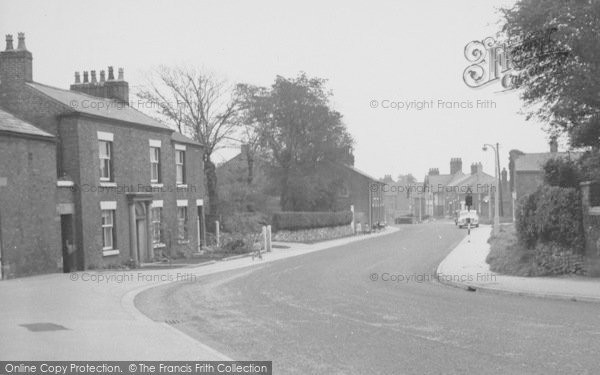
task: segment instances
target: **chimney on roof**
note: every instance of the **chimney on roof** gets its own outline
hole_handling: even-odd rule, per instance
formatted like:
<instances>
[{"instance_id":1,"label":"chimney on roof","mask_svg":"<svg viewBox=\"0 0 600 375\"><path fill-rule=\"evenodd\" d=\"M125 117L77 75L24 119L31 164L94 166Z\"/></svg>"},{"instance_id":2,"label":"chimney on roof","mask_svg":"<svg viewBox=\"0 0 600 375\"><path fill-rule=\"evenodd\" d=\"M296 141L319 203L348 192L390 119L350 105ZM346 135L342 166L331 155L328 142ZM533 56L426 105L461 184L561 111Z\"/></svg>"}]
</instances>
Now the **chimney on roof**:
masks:
<instances>
[{"instance_id":1,"label":"chimney on roof","mask_svg":"<svg viewBox=\"0 0 600 375\"><path fill-rule=\"evenodd\" d=\"M557 138L556 136L552 136L550 139L549 143L550 147L550 152L553 153L557 153L558 151L558 145Z\"/></svg>"},{"instance_id":2,"label":"chimney on roof","mask_svg":"<svg viewBox=\"0 0 600 375\"><path fill-rule=\"evenodd\" d=\"M506 184L508 181L507 176L508 174L506 168L503 168L502 172L501 173L501 179L503 184Z\"/></svg>"},{"instance_id":3,"label":"chimney on roof","mask_svg":"<svg viewBox=\"0 0 600 375\"><path fill-rule=\"evenodd\" d=\"M471 166L471 174L473 175L484 172L483 171L483 167L481 162L477 162L479 163L472 163Z\"/></svg>"},{"instance_id":4,"label":"chimney on roof","mask_svg":"<svg viewBox=\"0 0 600 375\"><path fill-rule=\"evenodd\" d=\"M450 174L454 175L455 174L461 172L462 172L462 159L460 158L452 158L450 162Z\"/></svg>"},{"instance_id":5,"label":"chimney on roof","mask_svg":"<svg viewBox=\"0 0 600 375\"><path fill-rule=\"evenodd\" d=\"M428 172L428 175L431 176L435 175L439 175L439 169L437 168L430 168Z\"/></svg>"},{"instance_id":6,"label":"chimney on roof","mask_svg":"<svg viewBox=\"0 0 600 375\"><path fill-rule=\"evenodd\" d=\"M13 35L6 35L6 47L4 51L0 52L0 84L9 86L20 85L26 82L32 82L32 54L25 48L25 37L24 33L18 33L18 45L17 49L14 49L13 44Z\"/></svg>"},{"instance_id":7,"label":"chimney on roof","mask_svg":"<svg viewBox=\"0 0 600 375\"><path fill-rule=\"evenodd\" d=\"M83 83L80 82L78 78L78 72L76 72L75 78L75 83L71 85L70 90L75 91L82 92L96 97L114 99L127 104L129 100L129 90L128 83L123 80L124 76L123 69L119 67L119 80L115 80L113 66L108 67L108 81L106 78L106 74L104 70L100 70L100 81L97 80L96 70L91 70L91 83L89 79L88 71L83 71Z\"/></svg>"},{"instance_id":8,"label":"chimney on roof","mask_svg":"<svg viewBox=\"0 0 600 375\"><path fill-rule=\"evenodd\" d=\"M75 72L75 80L74 84L81 84L81 79L80 74L79 72Z\"/></svg>"},{"instance_id":9,"label":"chimney on roof","mask_svg":"<svg viewBox=\"0 0 600 375\"><path fill-rule=\"evenodd\" d=\"M118 73L118 80L114 80L113 67L108 67L109 75L108 79L105 83L106 91L106 97L117 100L128 105L129 101L129 89L128 82L124 80L124 72L123 68L119 68Z\"/></svg>"},{"instance_id":10,"label":"chimney on roof","mask_svg":"<svg viewBox=\"0 0 600 375\"><path fill-rule=\"evenodd\" d=\"M6 36L6 51L10 51L14 49L13 46L13 36L9 34L7 35Z\"/></svg>"}]
</instances>

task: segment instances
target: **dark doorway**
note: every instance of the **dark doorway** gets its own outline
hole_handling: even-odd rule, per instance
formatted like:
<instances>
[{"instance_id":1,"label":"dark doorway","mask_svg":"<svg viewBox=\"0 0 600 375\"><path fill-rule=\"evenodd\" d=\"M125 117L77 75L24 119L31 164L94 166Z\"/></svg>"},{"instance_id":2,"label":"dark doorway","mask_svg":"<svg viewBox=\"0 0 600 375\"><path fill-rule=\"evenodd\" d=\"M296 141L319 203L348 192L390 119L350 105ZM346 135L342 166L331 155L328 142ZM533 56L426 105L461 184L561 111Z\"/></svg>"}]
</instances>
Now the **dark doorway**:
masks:
<instances>
[{"instance_id":1,"label":"dark doorway","mask_svg":"<svg viewBox=\"0 0 600 375\"><path fill-rule=\"evenodd\" d=\"M206 232L205 223L203 210L203 206L197 206L198 214L198 224L199 242L198 246L200 250L206 245L205 242L205 230Z\"/></svg>"},{"instance_id":2,"label":"dark doorway","mask_svg":"<svg viewBox=\"0 0 600 375\"><path fill-rule=\"evenodd\" d=\"M63 272L68 273L77 270L77 257L76 247L74 239L73 216L72 214L66 214L64 215L60 215L61 223L62 252L63 264Z\"/></svg>"}]
</instances>

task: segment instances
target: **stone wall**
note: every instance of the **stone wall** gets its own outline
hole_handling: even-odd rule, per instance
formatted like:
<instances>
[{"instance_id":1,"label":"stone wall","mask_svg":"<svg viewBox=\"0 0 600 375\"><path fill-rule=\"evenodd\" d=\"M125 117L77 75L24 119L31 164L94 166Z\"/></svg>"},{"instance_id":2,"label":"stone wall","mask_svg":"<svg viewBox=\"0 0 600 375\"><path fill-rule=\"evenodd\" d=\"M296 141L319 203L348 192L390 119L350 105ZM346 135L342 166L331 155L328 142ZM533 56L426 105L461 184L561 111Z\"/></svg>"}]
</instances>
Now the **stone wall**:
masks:
<instances>
[{"instance_id":1,"label":"stone wall","mask_svg":"<svg viewBox=\"0 0 600 375\"><path fill-rule=\"evenodd\" d=\"M353 229L351 225L344 225L342 226L318 228L294 231L284 230L279 231L273 234L273 241L292 242L307 242L307 243L332 239L344 237L353 235L354 233Z\"/></svg>"}]
</instances>

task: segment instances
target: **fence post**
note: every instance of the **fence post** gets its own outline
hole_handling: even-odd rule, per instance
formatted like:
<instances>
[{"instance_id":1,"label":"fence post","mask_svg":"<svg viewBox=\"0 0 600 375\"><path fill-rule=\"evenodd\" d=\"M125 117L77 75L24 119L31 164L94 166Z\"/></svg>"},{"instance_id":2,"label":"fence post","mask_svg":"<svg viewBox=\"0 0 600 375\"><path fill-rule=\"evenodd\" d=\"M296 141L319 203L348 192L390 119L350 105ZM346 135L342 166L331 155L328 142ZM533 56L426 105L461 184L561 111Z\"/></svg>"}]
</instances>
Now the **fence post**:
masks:
<instances>
[{"instance_id":1,"label":"fence post","mask_svg":"<svg viewBox=\"0 0 600 375\"><path fill-rule=\"evenodd\" d=\"M263 249L266 250L267 248L267 230L266 226L262 226L262 233L263 245Z\"/></svg>"},{"instance_id":2,"label":"fence post","mask_svg":"<svg viewBox=\"0 0 600 375\"><path fill-rule=\"evenodd\" d=\"M350 208L352 215L352 219L351 224L353 231L354 234L356 234L355 221L355 212L354 205L351 205Z\"/></svg>"},{"instance_id":3,"label":"fence post","mask_svg":"<svg viewBox=\"0 0 600 375\"><path fill-rule=\"evenodd\" d=\"M215 220L215 228L216 246L219 247L220 247L220 227L218 219L216 222Z\"/></svg>"},{"instance_id":4,"label":"fence post","mask_svg":"<svg viewBox=\"0 0 600 375\"><path fill-rule=\"evenodd\" d=\"M200 253L201 251L201 232L200 221L200 217L197 217L197 224L196 222L197 230L197 252Z\"/></svg>"},{"instance_id":5,"label":"fence post","mask_svg":"<svg viewBox=\"0 0 600 375\"><path fill-rule=\"evenodd\" d=\"M272 238L271 225L267 225L266 229L267 233L267 252L271 252L272 246L271 241L272 243Z\"/></svg>"}]
</instances>

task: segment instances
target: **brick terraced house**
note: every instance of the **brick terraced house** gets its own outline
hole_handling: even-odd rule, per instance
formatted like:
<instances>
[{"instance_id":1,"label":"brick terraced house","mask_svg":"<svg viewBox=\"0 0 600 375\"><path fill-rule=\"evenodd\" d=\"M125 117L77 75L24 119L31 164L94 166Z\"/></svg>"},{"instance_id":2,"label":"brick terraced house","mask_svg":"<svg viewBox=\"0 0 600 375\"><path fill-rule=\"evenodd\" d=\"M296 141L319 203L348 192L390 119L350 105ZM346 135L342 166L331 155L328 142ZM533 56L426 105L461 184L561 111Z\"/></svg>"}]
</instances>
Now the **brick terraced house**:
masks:
<instances>
[{"instance_id":1,"label":"brick terraced house","mask_svg":"<svg viewBox=\"0 0 600 375\"><path fill-rule=\"evenodd\" d=\"M47 251L60 253L63 259L34 273L78 270L108 267L131 263L145 263L165 257L189 256L200 249L204 236L203 146L129 106L129 87L120 68L116 79L112 67L100 72L99 79L94 71L75 74L75 81L68 90L33 82L32 55L25 47L25 36L20 32L17 47L13 47L13 36L7 35L5 51L0 52L0 107L11 114L0 117L0 130L7 116L14 116L13 125L20 127L22 133L37 128L35 151L29 154L33 164L45 164L44 174L53 176L52 186L41 192L44 202L54 207L54 214L25 228L33 232L49 233L48 238L60 238L55 245L50 239ZM2 263L7 272L16 276L23 274L18 266L33 245L24 242L15 245L14 254ZM2 169L22 169L24 150L15 147L12 159L2 158ZM4 217L0 225L20 220L38 211L38 202L33 200L13 217ZM0 191L0 197L7 191L18 191L26 197L31 186L9 176L7 186ZM1 211L14 211L13 201L5 198L2 202ZM12 232L2 230L4 243L16 243Z\"/></svg>"}]
</instances>

